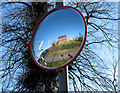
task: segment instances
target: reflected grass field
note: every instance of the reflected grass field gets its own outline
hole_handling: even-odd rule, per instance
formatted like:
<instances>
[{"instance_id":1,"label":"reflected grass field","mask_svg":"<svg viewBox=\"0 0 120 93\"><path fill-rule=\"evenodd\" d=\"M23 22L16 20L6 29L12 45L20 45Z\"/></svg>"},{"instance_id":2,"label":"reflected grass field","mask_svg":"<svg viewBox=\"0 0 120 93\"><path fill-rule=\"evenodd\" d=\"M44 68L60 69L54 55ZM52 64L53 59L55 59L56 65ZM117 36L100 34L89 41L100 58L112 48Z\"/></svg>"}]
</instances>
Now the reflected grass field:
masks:
<instances>
[{"instance_id":1,"label":"reflected grass field","mask_svg":"<svg viewBox=\"0 0 120 93\"><path fill-rule=\"evenodd\" d=\"M45 62L41 62L41 65L48 67L57 67L61 66L66 63L71 59L69 57L69 59L57 61L58 62L51 62L46 64L48 65L45 65Z\"/></svg>"},{"instance_id":2,"label":"reflected grass field","mask_svg":"<svg viewBox=\"0 0 120 93\"><path fill-rule=\"evenodd\" d=\"M49 48L49 55L59 54L62 53L70 51L80 47L82 42L78 41L69 41L62 44L58 45L57 45L54 47Z\"/></svg>"}]
</instances>

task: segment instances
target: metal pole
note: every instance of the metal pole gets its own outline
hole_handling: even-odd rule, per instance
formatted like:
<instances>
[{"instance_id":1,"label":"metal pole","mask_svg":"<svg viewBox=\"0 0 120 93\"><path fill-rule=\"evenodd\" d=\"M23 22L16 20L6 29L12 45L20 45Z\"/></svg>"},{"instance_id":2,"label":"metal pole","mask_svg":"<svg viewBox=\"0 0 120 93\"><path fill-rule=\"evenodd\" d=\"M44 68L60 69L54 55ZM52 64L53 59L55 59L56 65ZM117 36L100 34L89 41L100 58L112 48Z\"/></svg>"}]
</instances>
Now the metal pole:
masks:
<instances>
[{"instance_id":1,"label":"metal pole","mask_svg":"<svg viewBox=\"0 0 120 93\"><path fill-rule=\"evenodd\" d=\"M59 93L66 92L67 93L69 90L69 84L68 71L68 66L65 67L60 71L58 73L59 87ZM63 6L64 6L64 2L63 1L61 2L56 2L56 7Z\"/></svg>"},{"instance_id":2,"label":"metal pole","mask_svg":"<svg viewBox=\"0 0 120 93\"><path fill-rule=\"evenodd\" d=\"M68 71L68 66L66 66L66 67L62 69L62 70L58 72L59 84L59 91L60 93L64 92L68 93L69 89L69 84Z\"/></svg>"}]
</instances>

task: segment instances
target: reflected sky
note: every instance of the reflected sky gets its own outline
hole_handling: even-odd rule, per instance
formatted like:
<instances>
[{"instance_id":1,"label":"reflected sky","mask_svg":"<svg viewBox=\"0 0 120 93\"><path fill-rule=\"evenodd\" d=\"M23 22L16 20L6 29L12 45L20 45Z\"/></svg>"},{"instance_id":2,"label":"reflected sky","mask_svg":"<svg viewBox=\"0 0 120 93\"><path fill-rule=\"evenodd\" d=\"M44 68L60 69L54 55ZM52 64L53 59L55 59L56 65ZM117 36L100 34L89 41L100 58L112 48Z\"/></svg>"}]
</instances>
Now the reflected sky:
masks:
<instances>
[{"instance_id":1,"label":"reflected sky","mask_svg":"<svg viewBox=\"0 0 120 93\"><path fill-rule=\"evenodd\" d=\"M39 57L40 53L36 53L39 49L39 46L42 41L43 41L43 43L41 47L41 49L47 50L45 49L47 49L51 46L53 42L57 42L58 41L58 37L61 36L66 35L68 39L69 37L71 41L72 40L74 40L72 39L76 37L74 36L79 36L79 34L80 32L83 36L84 39L85 31L85 25L83 20L81 16L76 10L69 8L62 8L62 9L55 11L48 15L38 26L35 32L35 34L33 38L34 42L33 41L34 46L33 44L33 50L35 53L36 54L34 55Z\"/></svg>"}]
</instances>

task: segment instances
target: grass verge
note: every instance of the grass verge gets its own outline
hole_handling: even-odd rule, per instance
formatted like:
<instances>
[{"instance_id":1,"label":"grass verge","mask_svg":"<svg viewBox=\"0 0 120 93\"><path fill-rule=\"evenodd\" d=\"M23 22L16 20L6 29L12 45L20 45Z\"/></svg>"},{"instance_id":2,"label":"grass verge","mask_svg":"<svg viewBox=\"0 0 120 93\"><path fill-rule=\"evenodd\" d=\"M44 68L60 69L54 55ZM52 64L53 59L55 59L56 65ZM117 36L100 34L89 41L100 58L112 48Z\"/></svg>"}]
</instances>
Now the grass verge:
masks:
<instances>
[{"instance_id":1,"label":"grass verge","mask_svg":"<svg viewBox=\"0 0 120 93\"><path fill-rule=\"evenodd\" d=\"M48 67L58 67L63 65L69 61L70 59L69 57L69 59L57 61L58 62L51 62L46 64L48 65L45 65L45 62L41 62L41 65Z\"/></svg>"}]
</instances>

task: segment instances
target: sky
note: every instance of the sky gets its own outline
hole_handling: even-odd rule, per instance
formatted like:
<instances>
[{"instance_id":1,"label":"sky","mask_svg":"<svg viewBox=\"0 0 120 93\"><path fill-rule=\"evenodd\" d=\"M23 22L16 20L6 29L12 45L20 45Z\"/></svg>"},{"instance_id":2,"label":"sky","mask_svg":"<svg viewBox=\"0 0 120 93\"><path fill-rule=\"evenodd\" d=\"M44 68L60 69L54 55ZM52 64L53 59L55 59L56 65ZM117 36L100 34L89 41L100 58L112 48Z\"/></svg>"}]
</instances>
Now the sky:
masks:
<instances>
[{"instance_id":1,"label":"sky","mask_svg":"<svg viewBox=\"0 0 120 93\"><path fill-rule=\"evenodd\" d=\"M83 20L81 16L76 10L70 9L61 9L63 10L58 10L48 15L38 26L34 34L33 41L33 51L35 51L35 56L37 55L38 56L41 54L37 53L36 54L36 50L37 52L39 48L39 44L43 41L43 45L41 46L41 50L42 49L46 50L47 49L51 46L53 42L57 42L58 41L58 37L61 36L66 35L68 39L69 37L71 41L72 40L74 39L77 35L78 37L80 32L83 36L84 38L85 32L85 25Z\"/></svg>"},{"instance_id":2,"label":"sky","mask_svg":"<svg viewBox=\"0 0 120 93\"><path fill-rule=\"evenodd\" d=\"M49 39L50 42L50 44L51 42L57 41L58 35L60 35L60 36L66 34L68 38L72 38L73 34L75 35L78 35L78 33L73 33L71 34L70 31L73 31L74 29L72 29L72 28L75 28L75 27L73 27L74 25L71 25L71 24L67 25L67 26L65 25L65 22L63 22L64 19L61 20L61 18L59 19L59 18L56 18L56 20L53 20L54 17L52 17L49 20L48 19L44 20L44 22L43 21L41 25L44 25L38 29L39 31L38 31L39 33L36 34L37 35L37 37L38 38L37 41L35 41L35 45L36 43L43 41L43 40L47 42L44 42L42 47L47 48L48 45L48 39ZM99 54L97 54L104 58L104 60L107 60L107 59L112 60L110 56L112 56L112 54L109 53L109 51L107 51L107 49L104 48L100 49L101 51L104 51L104 52L100 52L100 51L98 51L98 49L95 50L98 51ZM72 22L73 23L74 21L79 23L79 21L76 20L77 19L77 17L74 17L75 19L74 20L71 20L69 21L69 17L67 15L68 14L68 11L65 11L63 14L61 13L62 15L65 15L66 14L66 18L65 19L66 19L66 22L71 23ZM59 24L63 26L66 26L66 27L68 26L69 28L67 28L67 32L65 32L66 30L61 27L53 26L56 25L58 23L58 19L60 23ZM37 50L39 46L38 46L38 44L35 46ZM48 24L45 23L48 23L51 22L50 26L48 26ZM104 52L107 54L108 52L109 56L104 54ZM69 16L72 17L73 15L70 14ZM53 31L51 32L50 29L53 29ZM76 29L80 31L81 28L78 29ZM79 15L74 15L74 16L79 16ZM57 20L57 22L54 23L54 21L56 21ZM45 37L48 37L48 38L45 38ZM63 32L61 32L63 30ZM53 37L53 35L55 36ZM105 52L104 50L106 50ZM41 30L41 29L43 29ZM106 58L108 58L106 59ZM57 13L56 13L57 14ZM58 16L59 17L59 16ZM51 20L52 20L52 21ZM76 20L76 21L75 21ZM68 21L69 21L69 22ZM45 24L46 24L46 25ZM71 28L71 29L70 28ZM61 33L60 32L61 32ZM45 45L44 45L45 44ZM36 51L36 50L35 50ZM116 55L115 55L116 56ZM109 59L110 58L110 59Z\"/></svg>"}]
</instances>

